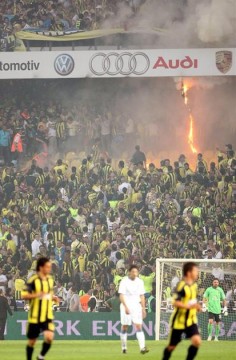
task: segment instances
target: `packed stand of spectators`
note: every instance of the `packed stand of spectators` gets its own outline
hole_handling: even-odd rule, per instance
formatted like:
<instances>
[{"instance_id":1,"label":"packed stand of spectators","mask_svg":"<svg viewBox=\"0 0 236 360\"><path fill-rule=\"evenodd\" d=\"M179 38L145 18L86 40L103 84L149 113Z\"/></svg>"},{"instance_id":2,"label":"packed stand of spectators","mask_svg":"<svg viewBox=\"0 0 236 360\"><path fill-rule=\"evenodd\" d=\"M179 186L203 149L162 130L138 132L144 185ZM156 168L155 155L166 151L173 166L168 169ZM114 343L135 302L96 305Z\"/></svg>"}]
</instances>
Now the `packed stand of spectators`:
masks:
<instances>
[{"instance_id":1,"label":"packed stand of spectators","mask_svg":"<svg viewBox=\"0 0 236 360\"><path fill-rule=\"evenodd\" d=\"M2 98L2 106L0 112L0 149L2 157L0 172L1 211L0 220L0 287L19 304L21 291L27 280L35 271L35 264L38 257L48 255L52 261L57 294L61 299L61 306L71 311L94 311L98 305L102 309L118 309L119 301L117 294L118 285L130 264L135 263L139 265L145 285L147 299L153 299L155 291L155 259L162 258L235 259L236 231L236 161L234 148L230 143L222 150L218 150L218 161L207 164L203 154L197 154L194 165L190 166L185 155L181 154L172 164L169 159L160 159L158 166L147 162L146 155L138 145L131 147L127 159L122 159L113 141L122 138L130 144L135 139L134 124L128 115L115 114L106 109L99 115L93 108L79 104L69 108L55 101L33 103L27 107L17 105L9 95L6 88L6 99ZM236 293L236 281L234 269L226 284L230 302ZM166 285L167 298L171 279L167 278Z\"/></svg>"},{"instance_id":2,"label":"packed stand of spectators","mask_svg":"<svg viewBox=\"0 0 236 360\"><path fill-rule=\"evenodd\" d=\"M75 30L84 31L96 30L104 27L108 28L121 27L125 27L128 20L134 16L144 1L142 0L59 0L43 1L37 0L33 1L17 0L5 0L0 5L0 39L2 39L2 50L10 50L6 48L9 43L8 37L14 35L14 33L21 30L39 31L71 31Z\"/></svg>"},{"instance_id":3,"label":"packed stand of spectators","mask_svg":"<svg viewBox=\"0 0 236 360\"><path fill-rule=\"evenodd\" d=\"M57 284L57 293L62 298L62 303L72 311L87 311L88 305L83 303L83 295L88 300L92 294L102 303L115 294L128 265L135 262L142 268L141 273L145 283L147 298L152 293L156 258L197 258L208 259L235 258L235 217L236 203L234 199L234 161L228 166L227 154L221 161L220 169L212 163L209 171L203 157L199 153L195 172L191 170L187 164L183 154L172 168L167 159L157 168L152 164L146 165L144 155L137 146L129 165L120 160L117 168L113 168L111 160L92 154L83 159L79 166L70 166L70 161L59 159L52 169L39 167L35 159L27 171L22 173L13 166L3 167L1 171L2 200L1 205L1 287L15 292L16 297L20 296L20 292L27 278L35 272L35 260L40 256L50 255L53 265L53 275ZM80 303L72 305L70 296L74 296ZM235 276L230 279L235 287Z\"/></svg>"}]
</instances>

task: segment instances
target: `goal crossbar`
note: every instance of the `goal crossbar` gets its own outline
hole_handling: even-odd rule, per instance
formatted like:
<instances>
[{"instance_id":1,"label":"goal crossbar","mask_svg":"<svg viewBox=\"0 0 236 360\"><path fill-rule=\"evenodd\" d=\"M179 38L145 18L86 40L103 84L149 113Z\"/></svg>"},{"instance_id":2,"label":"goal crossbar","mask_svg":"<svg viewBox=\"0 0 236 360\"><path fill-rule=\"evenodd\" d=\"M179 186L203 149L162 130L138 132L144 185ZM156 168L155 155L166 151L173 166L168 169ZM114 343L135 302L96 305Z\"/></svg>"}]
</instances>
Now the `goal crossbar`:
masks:
<instances>
[{"instance_id":1,"label":"goal crossbar","mask_svg":"<svg viewBox=\"0 0 236 360\"><path fill-rule=\"evenodd\" d=\"M156 340L160 340L160 333L161 311L161 301L162 291L161 270L161 264L165 263L168 264L172 263L178 264L176 263L182 264L188 262L193 262L197 264L217 264L215 263L224 264L236 264L236 259L185 259L187 258L181 259L167 259L161 258L163 259L156 259L156 315L155 319L156 325L155 324L156 333L155 338Z\"/></svg>"},{"instance_id":2,"label":"goal crossbar","mask_svg":"<svg viewBox=\"0 0 236 360\"><path fill-rule=\"evenodd\" d=\"M236 259L185 259L187 258L181 259L166 259L162 258L164 259L156 259L156 263L182 263L187 262L204 263L222 263L220 264L227 263L236 263Z\"/></svg>"}]
</instances>

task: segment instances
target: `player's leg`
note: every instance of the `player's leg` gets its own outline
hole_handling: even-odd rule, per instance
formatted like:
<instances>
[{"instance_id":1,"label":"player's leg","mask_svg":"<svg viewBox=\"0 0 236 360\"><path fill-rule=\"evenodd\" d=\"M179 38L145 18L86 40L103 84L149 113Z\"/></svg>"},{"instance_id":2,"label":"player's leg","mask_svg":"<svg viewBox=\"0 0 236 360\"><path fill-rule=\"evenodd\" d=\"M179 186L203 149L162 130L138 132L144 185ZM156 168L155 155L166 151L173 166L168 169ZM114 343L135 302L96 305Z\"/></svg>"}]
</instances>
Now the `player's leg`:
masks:
<instances>
[{"instance_id":1,"label":"player's leg","mask_svg":"<svg viewBox=\"0 0 236 360\"><path fill-rule=\"evenodd\" d=\"M220 328L220 323L219 322L217 323L216 321L215 332L215 339L213 340L218 341L219 341L218 336L219 338Z\"/></svg>"},{"instance_id":2,"label":"player's leg","mask_svg":"<svg viewBox=\"0 0 236 360\"><path fill-rule=\"evenodd\" d=\"M136 337L138 341L140 350L141 353L144 354L150 351L145 347L145 336L142 327L143 321L143 317L141 305L137 305L139 306L134 306L134 307L131 312L131 319L136 331Z\"/></svg>"},{"instance_id":3,"label":"player's leg","mask_svg":"<svg viewBox=\"0 0 236 360\"><path fill-rule=\"evenodd\" d=\"M191 337L191 344L188 350L188 354L186 360L193 360L196 356L199 348L201 344L201 338L199 334L197 334Z\"/></svg>"},{"instance_id":4,"label":"player's leg","mask_svg":"<svg viewBox=\"0 0 236 360\"><path fill-rule=\"evenodd\" d=\"M28 328L27 332L28 342L26 348L26 356L27 360L32 360L33 353L35 344L36 344L37 339L40 333L40 328L38 324L28 324Z\"/></svg>"},{"instance_id":5,"label":"player's leg","mask_svg":"<svg viewBox=\"0 0 236 360\"><path fill-rule=\"evenodd\" d=\"M214 318L214 314L210 312L208 314L209 319L208 324L208 339L206 340L211 341L212 339L213 326Z\"/></svg>"},{"instance_id":6,"label":"player's leg","mask_svg":"<svg viewBox=\"0 0 236 360\"><path fill-rule=\"evenodd\" d=\"M126 354L127 350L127 334L128 326L132 325L131 316L127 314L126 313L123 305L121 303L120 310L121 330L120 337L121 341L121 345L123 354Z\"/></svg>"},{"instance_id":7,"label":"player's leg","mask_svg":"<svg viewBox=\"0 0 236 360\"><path fill-rule=\"evenodd\" d=\"M34 339L29 339L26 347L26 356L27 360L32 360L33 350L34 352L34 347L36 343L37 339L36 338Z\"/></svg>"},{"instance_id":8,"label":"player's leg","mask_svg":"<svg viewBox=\"0 0 236 360\"><path fill-rule=\"evenodd\" d=\"M196 356L199 348L201 344L201 339L198 328L197 324L195 324L191 326L187 328L186 327L185 334L186 332L186 337L191 339L191 344L188 349L188 354L186 360L193 360Z\"/></svg>"},{"instance_id":9,"label":"player's leg","mask_svg":"<svg viewBox=\"0 0 236 360\"><path fill-rule=\"evenodd\" d=\"M49 350L52 344L54 337L54 324L51 322L48 323L43 326L43 328L44 342L43 342L41 351L37 358L39 360L43 360L45 356Z\"/></svg>"},{"instance_id":10,"label":"player's leg","mask_svg":"<svg viewBox=\"0 0 236 360\"><path fill-rule=\"evenodd\" d=\"M175 349L177 345L181 342L182 330L171 329L169 336L169 342L168 346L164 349L163 357L162 360L169 360L172 354L172 353Z\"/></svg>"},{"instance_id":11,"label":"player's leg","mask_svg":"<svg viewBox=\"0 0 236 360\"><path fill-rule=\"evenodd\" d=\"M145 343L145 336L142 328L142 324L138 323L133 322L135 323L134 324L136 332L136 336L139 344L140 352L143 354L147 353L148 352L150 351L146 348ZM138 322L140 321L135 321Z\"/></svg>"},{"instance_id":12,"label":"player's leg","mask_svg":"<svg viewBox=\"0 0 236 360\"><path fill-rule=\"evenodd\" d=\"M220 330L220 323L221 319L220 318L220 314L215 314L215 320L216 324L215 331L215 341L219 341L218 336L219 338Z\"/></svg>"},{"instance_id":13,"label":"player's leg","mask_svg":"<svg viewBox=\"0 0 236 360\"><path fill-rule=\"evenodd\" d=\"M127 351L127 334L128 326L126 325L122 325L121 327L121 331L120 335L121 343L122 351L125 355Z\"/></svg>"},{"instance_id":14,"label":"player's leg","mask_svg":"<svg viewBox=\"0 0 236 360\"><path fill-rule=\"evenodd\" d=\"M4 335L6 322L6 318L2 318L4 319L0 319L0 340L4 340Z\"/></svg>"}]
</instances>

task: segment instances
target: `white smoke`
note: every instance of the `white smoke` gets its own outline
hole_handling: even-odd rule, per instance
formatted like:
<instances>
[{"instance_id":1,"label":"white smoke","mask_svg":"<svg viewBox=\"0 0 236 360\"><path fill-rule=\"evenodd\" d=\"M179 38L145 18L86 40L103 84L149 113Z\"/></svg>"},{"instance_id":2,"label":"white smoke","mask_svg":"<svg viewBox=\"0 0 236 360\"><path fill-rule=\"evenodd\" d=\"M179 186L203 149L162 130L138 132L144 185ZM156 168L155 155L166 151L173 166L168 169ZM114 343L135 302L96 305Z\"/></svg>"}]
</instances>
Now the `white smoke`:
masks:
<instances>
[{"instance_id":1,"label":"white smoke","mask_svg":"<svg viewBox=\"0 0 236 360\"><path fill-rule=\"evenodd\" d=\"M131 22L134 29L141 27L148 30L155 28L162 28L166 33L161 34L158 45L166 48L175 46L178 47L199 47L211 45L217 47L223 47L235 46L234 34L236 33L236 0L151 0L147 0L141 7L135 19ZM124 19L124 12L122 12L122 19Z\"/></svg>"},{"instance_id":2,"label":"white smoke","mask_svg":"<svg viewBox=\"0 0 236 360\"><path fill-rule=\"evenodd\" d=\"M231 38L235 34L236 28L236 0L212 0L207 6L204 2L198 5L196 14L198 19L197 24L197 30L198 36L201 41L205 43L218 43Z\"/></svg>"}]
</instances>

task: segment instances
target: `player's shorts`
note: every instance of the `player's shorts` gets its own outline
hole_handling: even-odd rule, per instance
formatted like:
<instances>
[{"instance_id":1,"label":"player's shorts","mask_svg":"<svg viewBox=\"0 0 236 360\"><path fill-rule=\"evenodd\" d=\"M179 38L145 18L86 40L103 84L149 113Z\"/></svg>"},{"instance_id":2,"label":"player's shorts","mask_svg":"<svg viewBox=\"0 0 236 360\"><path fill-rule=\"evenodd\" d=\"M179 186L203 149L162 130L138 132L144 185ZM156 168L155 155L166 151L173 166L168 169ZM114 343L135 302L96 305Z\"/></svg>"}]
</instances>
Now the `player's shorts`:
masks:
<instances>
[{"instance_id":1,"label":"player's shorts","mask_svg":"<svg viewBox=\"0 0 236 360\"><path fill-rule=\"evenodd\" d=\"M121 325L125 325L129 326L133 324L137 324L140 325L143 323L142 310L141 304L133 305L131 309L128 310L130 310L130 314L127 315L124 307L122 303L120 306L120 315Z\"/></svg>"},{"instance_id":2,"label":"player's shorts","mask_svg":"<svg viewBox=\"0 0 236 360\"><path fill-rule=\"evenodd\" d=\"M211 319L213 319L216 323L217 321L217 323L221 321L221 314L215 314L211 312L208 313L208 318Z\"/></svg>"},{"instance_id":3,"label":"player's shorts","mask_svg":"<svg viewBox=\"0 0 236 360\"><path fill-rule=\"evenodd\" d=\"M50 331L54 332L55 327L53 322L52 321L49 321L45 322L36 324L28 323L27 338L31 339L35 339L39 337L40 333L42 333L45 331Z\"/></svg>"},{"instance_id":4,"label":"player's shorts","mask_svg":"<svg viewBox=\"0 0 236 360\"><path fill-rule=\"evenodd\" d=\"M188 339L194 336L195 335L199 335L199 330L197 324L194 324L190 326L180 330L181 329L171 329L170 337L169 346L175 346L179 343L181 342L183 334L184 335L185 335L187 339Z\"/></svg>"}]
</instances>

